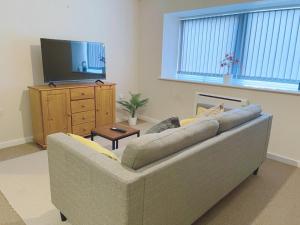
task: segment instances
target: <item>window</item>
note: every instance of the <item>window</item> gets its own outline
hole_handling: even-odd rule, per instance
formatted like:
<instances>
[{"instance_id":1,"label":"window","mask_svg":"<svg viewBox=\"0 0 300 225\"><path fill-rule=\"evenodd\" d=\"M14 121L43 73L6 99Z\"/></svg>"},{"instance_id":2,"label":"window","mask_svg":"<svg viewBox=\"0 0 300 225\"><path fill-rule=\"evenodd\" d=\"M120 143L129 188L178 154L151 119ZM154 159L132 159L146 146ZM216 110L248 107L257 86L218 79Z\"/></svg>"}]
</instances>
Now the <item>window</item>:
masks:
<instances>
[{"instance_id":1,"label":"window","mask_svg":"<svg viewBox=\"0 0 300 225\"><path fill-rule=\"evenodd\" d=\"M104 47L101 45L103 44L95 43L88 43L87 46L88 67L90 69L103 69L105 66L105 56Z\"/></svg>"},{"instance_id":2,"label":"window","mask_svg":"<svg viewBox=\"0 0 300 225\"><path fill-rule=\"evenodd\" d=\"M225 69L220 67L220 63L226 53L233 53L240 63L232 67L232 73L234 77L239 79L258 80L286 83L300 83L300 8L291 8L289 9L276 9L228 15L221 15L181 20L181 32L177 71L178 75L196 75L218 77L226 73Z\"/></svg>"}]
</instances>

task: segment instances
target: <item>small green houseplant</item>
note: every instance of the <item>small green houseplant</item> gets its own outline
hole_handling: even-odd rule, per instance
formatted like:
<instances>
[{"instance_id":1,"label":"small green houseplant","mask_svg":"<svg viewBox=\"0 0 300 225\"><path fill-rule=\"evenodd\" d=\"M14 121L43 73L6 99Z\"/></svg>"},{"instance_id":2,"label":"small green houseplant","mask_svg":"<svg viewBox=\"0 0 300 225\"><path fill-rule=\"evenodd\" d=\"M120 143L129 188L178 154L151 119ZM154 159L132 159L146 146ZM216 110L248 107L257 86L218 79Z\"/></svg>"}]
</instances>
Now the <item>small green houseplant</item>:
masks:
<instances>
[{"instance_id":1,"label":"small green houseplant","mask_svg":"<svg viewBox=\"0 0 300 225\"><path fill-rule=\"evenodd\" d=\"M129 93L131 97L128 101L126 100L121 100L117 101L123 108L124 110L130 113L129 120L128 119L129 125L136 125L137 121L137 110L147 104L149 100L148 98L144 99L141 98L141 94L139 93L135 94L130 92Z\"/></svg>"}]
</instances>

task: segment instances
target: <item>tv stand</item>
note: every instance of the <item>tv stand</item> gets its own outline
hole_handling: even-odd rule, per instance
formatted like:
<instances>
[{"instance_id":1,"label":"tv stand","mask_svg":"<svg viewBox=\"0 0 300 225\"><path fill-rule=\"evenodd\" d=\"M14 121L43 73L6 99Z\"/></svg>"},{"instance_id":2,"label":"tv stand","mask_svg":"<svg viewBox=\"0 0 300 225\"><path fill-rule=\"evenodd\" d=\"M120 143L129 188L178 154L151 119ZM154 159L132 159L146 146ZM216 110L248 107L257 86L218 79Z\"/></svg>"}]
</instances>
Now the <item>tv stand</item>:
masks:
<instances>
[{"instance_id":1,"label":"tv stand","mask_svg":"<svg viewBox=\"0 0 300 225\"><path fill-rule=\"evenodd\" d=\"M76 134L85 137L91 135L91 131L97 127L115 123L116 110L115 95L115 84L106 82L104 85L98 85L94 83L74 83L57 85L57 87L49 87L48 84L29 87L29 92L31 108L34 141L44 148L47 148L47 136L51 134L59 132Z\"/></svg>"},{"instance_id":2,"label":"tv stand","mask_svg":"<svg viewBox=\"0 0 300 225\"><path fill-rule=\"evenodd\" d=\"M104 84L104 82L100 80L96 80L95 82L98 86L100 82L101 85L102 84Z\"/></svg>"},{"instance_id":3,"label":"tv stand","mask_svg":"<svg viewBox=\"0 0 300 225\"><path fill-rule=\"evenodd\" d=\"M49 87L53 87L56 88L57 87L55 83L53 82L49 82L48 85Z\"/></svg>"}]
</instances>

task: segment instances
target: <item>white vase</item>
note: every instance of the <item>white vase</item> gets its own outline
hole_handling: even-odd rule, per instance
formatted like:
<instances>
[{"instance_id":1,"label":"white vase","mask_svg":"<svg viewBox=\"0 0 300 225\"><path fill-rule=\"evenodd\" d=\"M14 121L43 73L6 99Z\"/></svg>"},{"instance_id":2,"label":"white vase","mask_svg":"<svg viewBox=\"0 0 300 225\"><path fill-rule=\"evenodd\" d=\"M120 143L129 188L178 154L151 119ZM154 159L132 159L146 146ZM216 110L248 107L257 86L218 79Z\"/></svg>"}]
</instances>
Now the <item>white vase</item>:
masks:
<instances>
[{"instance_id":1,"label":"white vase","mask_svg":"<svg viewBox=\"0 0 300 225\"><path fill-rule=\"evenodd\" d=\"M137 117L129 117L128 122L130 126L135 126L137 123Z\"/></svg>"},{"instance_id":2,"label":"white vase","mask_svg":"<svg viewBox=\"0 0 300 225\"><path fill-rule=\"evenodd\" d=\"M223 76L223 80L224 84L230 84L232 79L232 74L226 74L224 75Z\"/></svg>"}]
</instances>

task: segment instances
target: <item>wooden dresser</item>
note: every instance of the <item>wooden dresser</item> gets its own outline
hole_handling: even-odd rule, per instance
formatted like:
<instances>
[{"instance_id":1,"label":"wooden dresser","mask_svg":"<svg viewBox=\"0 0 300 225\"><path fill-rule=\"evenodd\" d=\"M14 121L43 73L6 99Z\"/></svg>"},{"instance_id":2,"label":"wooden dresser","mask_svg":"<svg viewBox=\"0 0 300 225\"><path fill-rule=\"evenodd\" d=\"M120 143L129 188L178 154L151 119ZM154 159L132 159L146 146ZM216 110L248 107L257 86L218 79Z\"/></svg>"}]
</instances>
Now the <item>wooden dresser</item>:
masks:
<instances>
[{"instance_id":1,"label":"wooden dresser","mask_svg":"<svg viewBox=\"0 0 300 225\"><path fill-rule=\"evenodd\" d=\"M59 85L56 87L50 87L46 85L29 87L30 101L31 105L32 123L33 135L35 142L44 148L46 148L47 142L46 137L50 134L60 132L77 134L83 136L89 136L93 128L108 124L115 122L115 84L107 83L102 85L90 84L69 84Z\"/></svg>"}]
</instances>

